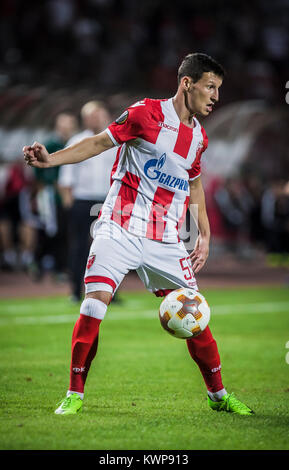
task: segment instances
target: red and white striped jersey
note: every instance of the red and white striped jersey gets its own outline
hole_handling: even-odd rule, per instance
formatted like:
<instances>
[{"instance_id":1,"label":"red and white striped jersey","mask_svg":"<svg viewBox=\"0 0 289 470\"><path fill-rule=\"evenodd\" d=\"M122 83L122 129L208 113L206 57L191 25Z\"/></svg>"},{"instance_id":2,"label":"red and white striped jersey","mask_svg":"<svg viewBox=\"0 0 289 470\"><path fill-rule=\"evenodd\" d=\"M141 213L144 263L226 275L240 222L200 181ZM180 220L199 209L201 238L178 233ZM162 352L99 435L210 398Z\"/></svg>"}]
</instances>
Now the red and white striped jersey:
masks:
<instances>
[{"instance_id":1,"label":"red and white striped jersey","mask_svg":"<svg viewBox=\"0 0 289 470\"><path fill-rule=\"evenodd\" d=\"M195 117L193 129L181 123L174 108L172 99L151 99L147 98L132 105L113 123L106 130L114 144L119 147L111 176L111 187L101 211L100 221L109 219L122 226L135 235L173 244L179 240L178 231L184 219L189 202L189 181L200 176L200 163L202 152L207 148L208 140L205 131Z\"/></svg>"}]
</instances>

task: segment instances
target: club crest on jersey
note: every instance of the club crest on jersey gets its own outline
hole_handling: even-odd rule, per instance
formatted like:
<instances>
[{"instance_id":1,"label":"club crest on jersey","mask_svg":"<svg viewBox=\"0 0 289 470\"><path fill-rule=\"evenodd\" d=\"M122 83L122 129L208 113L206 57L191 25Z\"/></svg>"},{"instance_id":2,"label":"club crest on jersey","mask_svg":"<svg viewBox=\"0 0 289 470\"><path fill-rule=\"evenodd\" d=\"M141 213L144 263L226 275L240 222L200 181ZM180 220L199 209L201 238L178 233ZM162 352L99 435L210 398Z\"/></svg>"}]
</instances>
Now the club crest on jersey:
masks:
<instances>
[{"instance_id":1,"label":"club crest on jersey","mask_svg":"<svg viewBox=\"0 0 289 470\"><path fill-rule=\"evenodd\" d=\"M93 264L95 260L95 255L90 255L92 256L89 256L87 263L87 269L90 269Z\"/></svg>"},{"instance_id":2,"label":"club crest on jersey","mask_svg":"<svg viewBox=\"0 0 289 470\"><path fill-rule=\"evenodd\" d=\"M127 119L129 114L128 110L124 111L115 121L116 124L123 124L125 123Z\"/></svg>"},{"instance_id":3,"label":"club crest on jersey","mask_svg":"<svg viewBox=\"0 0 289 470\"><path fill-rule=\"evenodd\" d=\"M171 175L161 171L161 170L165 164L166 160L166 155L164 152L159 159L155 158L148 160L144 166L144 172L149 179L153 180L157 180L161 183L169 187L185 191L189 190L188 189L188 182L185 180Z\"/></svg>"}]
</instances>

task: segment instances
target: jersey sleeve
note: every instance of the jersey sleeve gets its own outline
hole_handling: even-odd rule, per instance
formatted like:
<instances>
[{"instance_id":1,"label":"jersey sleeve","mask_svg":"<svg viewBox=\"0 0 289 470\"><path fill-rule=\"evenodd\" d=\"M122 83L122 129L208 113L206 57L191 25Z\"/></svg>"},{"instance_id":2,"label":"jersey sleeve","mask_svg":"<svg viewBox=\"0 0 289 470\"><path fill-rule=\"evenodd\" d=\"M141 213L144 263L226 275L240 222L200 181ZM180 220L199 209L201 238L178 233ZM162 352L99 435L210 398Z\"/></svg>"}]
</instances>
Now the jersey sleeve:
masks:
<instances>
[{"instance_id":1,"label":"jersey sleeve","mask_svg":"<svg viewBox=\"0 0 289 470\"><path fill-rule=\"evenodd\" d=\"M202 126L201 132L202 130L203 140L200 144L196 152L196 157L191 167L188 171L189 179L189 181L194 179L200 176L201 172L201 159L203 152L207 149L208 145L208 138L206 133L203 127Z\"/></svg>"},{"instance_id":2,"label":"jersey sleeve","mask_svg":"<svg viewBox=\"0 0 289 470\"><path fill-rule=\"evenodd\" d=\"M112 140L115 145L120 145L126 142L134 139L138 137L142 137L148 116L147 104L145 99L134 104L126 109L113 123L109 125L106 131Z\"/></svg>"}]
</instances>

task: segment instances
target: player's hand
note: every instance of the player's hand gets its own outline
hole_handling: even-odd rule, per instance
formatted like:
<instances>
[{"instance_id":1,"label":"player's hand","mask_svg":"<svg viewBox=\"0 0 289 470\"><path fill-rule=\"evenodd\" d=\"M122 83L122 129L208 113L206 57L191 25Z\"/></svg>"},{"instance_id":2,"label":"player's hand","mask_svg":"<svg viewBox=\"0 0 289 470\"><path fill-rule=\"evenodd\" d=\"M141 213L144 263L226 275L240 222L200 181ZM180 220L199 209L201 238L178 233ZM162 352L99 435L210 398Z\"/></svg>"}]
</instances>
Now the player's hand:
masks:
<instances>
[{"instance_id":1,"label":"player's hand","mask_svg":"<svg viewBox=\"0 0 289 470\"><path fill-rule=\"evenodd\" d=\"M209 240L206 238L201 237L201 235L199 235L196 241L196 243L194 249L190 255L192 266L194 273L196 273L200 271L206 262L207 259L209 254Z\"/></svg>"},{"instance_id":2,"label":"player's hand","mask_svg":"<svg viewBox=\"0 0 289 470\"><path fill-rule=\"evenodd\" d=\"M31 146L24 146L23 149L24 159L28 165L39 168L47 168L50 166L49 163L49 154L45 146L37 142L33 142L35 143Z\"/></svg>"}]
</instances>

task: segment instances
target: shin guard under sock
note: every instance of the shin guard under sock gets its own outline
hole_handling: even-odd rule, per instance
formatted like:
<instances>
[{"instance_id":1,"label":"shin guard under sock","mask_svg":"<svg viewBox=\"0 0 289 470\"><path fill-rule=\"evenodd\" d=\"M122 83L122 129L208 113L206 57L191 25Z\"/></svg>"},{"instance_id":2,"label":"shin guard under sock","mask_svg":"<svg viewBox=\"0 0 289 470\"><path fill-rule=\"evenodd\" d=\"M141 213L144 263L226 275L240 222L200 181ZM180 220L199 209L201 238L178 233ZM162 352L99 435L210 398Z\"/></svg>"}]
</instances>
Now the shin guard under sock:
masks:
<instances>
[{"instance_id":1,"label":"shin guard under sock","mask_svg":"<svg viewBox=\"0 0 289 470\"><path fill-rule=\"evenodd\" d=\"M79 394L83 394L87 376L91 363L95 356L97 351L99 334L99 326L105 314L107 307L104 303L98 300L89 298L88 302L84 301L81 307L81 311L85 311L85 315L81 313L74 327L72 337L71 356L70 379L69 392L78 392Z\"/></svg>"},{"instance_id":2,"label":"shin guard under sock","mask_svg":"<svg viewBox=\"0 0 289 470\"><path fill-rule=\"evenodd\" d=\"M205 330L197 337L186 340L189 352L192 358L198 365L207 387L208 392L216 393L224 388L222 383L220 357L218 351L217 345L208 326L207 326Z\"/></svg>"}]
</instances>

